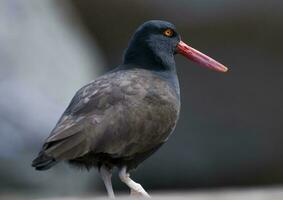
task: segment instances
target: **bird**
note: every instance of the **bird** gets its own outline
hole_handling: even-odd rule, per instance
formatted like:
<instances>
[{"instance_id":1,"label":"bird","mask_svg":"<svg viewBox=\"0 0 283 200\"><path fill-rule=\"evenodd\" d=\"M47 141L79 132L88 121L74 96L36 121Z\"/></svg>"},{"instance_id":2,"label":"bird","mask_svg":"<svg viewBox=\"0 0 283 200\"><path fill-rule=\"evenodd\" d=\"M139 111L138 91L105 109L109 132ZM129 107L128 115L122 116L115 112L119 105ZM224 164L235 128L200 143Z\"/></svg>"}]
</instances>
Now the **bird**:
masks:
<instances>
[{"instance_id":1,"label":"bird","mask_svg":"<svg viewBox=\"0 0 283 200\"><path fill-rule=\"evenodd\" d=\"M48 170L60 161L66 161L71 164L88 170L92 168L98 169L107 191L109 198L115 198L111 180L113 170L118 168L118 175L121 181L129 187L131 196L151 197L140 184L131 179L130 172L160 148L168 139L175 128L180 112L180 90L175 61L175 55L180 54L194 62L219 72L226 72L228 68L183 42L175 26L170 22L159 20L149 20L139 26L132 36L124 53L122 64L79 89L74 96L52 131L45 141L37 157L33 160L32 165L36 170Z\"/></svg>"}]
</instances>

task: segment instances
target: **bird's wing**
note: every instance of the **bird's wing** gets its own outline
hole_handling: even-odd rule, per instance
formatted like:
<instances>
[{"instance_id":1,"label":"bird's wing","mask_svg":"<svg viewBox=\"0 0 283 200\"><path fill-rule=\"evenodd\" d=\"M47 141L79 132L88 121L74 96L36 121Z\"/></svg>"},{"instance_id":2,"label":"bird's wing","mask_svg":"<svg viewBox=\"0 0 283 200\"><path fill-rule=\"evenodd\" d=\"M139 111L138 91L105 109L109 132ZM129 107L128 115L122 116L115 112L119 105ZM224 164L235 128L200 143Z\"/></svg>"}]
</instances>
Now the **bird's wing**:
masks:
<instances>
[{"instance_id":1,"label":"bird's wing","mask_svg":"<svg viewBox=\"0 0 283 200\"><path fill-rule=\"evenodd\" d=\"M56 159L61 160L74 159L89 152L104 153L110 154L114 157L126 156L130 156L154 147L167 140L168 135L175 126L178 113L178 105L173 105L176 100L176 95L173 95L174 92L166 82L146 71L141 72L133 71L117 71L103 76L79 90L74 97L49 137L47 139L43 149L46 154Z\"/></svg>"},{"instance_id":2,"label":"bird's wing","mask_svg":"<svg viewBox=\"0 0 283 200\"><path fill-rule=\"evenodd\" d=\"M85 86L78 91L75 95L71 101L69 105L57 123L55 127L52 131L50 135L45 142L52 142L60 140L69 137L78 132L82 130L87 116L87 114L95 109L89 104L100 98L98 97L103 94L105 88L99 88L100 81L95 81ZM107 87L111 87L109 83Z\"/></svg>"},{"instance_id":3,"label":"bird's wing","mask_svg":"<svg viewBox=\"0 0 283 200\"><path fill-rule=\"evenodd\" d=\"M118 112L116 108L118 104L125 101L125 95L144 95L140 90L143 90L143 84L138 84L139 88L132 89L131 82L127 81L131 76L126 76L121 72L115 72L103 76L80 89L75 95L72 100L48 138L47 139L43 147L44 152L53 157L59 159L71 159L83 155L88 152L93 144L93 140L95 140L95 134L100 134L98 132L102 133L104 128L99 127L100 131L95 129L96 125L104 118L104 122L99 125L106 127L107 119L105 121L105 113L113 113ZM137 84L133 85L137 87Z\"/></svg>"}]
</instances>

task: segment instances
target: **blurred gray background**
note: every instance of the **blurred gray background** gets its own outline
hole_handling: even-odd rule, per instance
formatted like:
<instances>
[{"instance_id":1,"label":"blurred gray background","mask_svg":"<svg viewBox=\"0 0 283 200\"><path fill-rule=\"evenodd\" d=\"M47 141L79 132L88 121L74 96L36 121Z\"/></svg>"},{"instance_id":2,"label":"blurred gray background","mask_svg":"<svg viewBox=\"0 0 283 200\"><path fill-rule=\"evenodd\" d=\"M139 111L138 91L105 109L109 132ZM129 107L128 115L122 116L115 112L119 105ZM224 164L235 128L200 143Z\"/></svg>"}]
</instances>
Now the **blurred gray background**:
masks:
<instances>
[{"instance_id":1,"label":"blurred gray background","mask_svg":"<svg viewBox=\"0 0 283 200\"><path fill-rule=\"evenodd\" d=\"M182 111L176 130L166 145L141 165L131 176L151 191L164 190L188 190L216 188L281 185L283 181L283 70L282 62L283 50L283 2L275 0L266 1L222 0L213 1L205 0L146 1L114 0L103 1L83 0L40 1L34 0L0 0L0 135L0 196L44 197L67 196L85 194L105 194L103 185L95 169L89 172L73 169L62 163L45 172L37 172L30 167L30 163L76 91L91 80L121 63L123 52L133 31L146 20L159 19L170 21L176 25L183 41L225 64L231 70L226 74L219 74L200 67L177 55L176 59L181 88ZM114 177L114 188L123 191L127 189Z\"/></svg>"}]
</instances>

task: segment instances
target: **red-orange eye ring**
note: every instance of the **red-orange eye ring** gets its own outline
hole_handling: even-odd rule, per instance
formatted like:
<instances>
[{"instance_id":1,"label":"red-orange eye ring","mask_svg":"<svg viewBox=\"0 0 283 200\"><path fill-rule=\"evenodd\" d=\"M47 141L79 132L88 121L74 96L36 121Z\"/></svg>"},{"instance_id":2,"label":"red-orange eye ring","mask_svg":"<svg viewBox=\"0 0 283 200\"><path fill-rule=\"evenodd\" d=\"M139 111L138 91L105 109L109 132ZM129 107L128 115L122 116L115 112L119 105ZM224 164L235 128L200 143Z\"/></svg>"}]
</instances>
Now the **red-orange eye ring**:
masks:
<instances>
[{"instance_id":1,"label":"red-orange eye ring","mask_svg":"<svg viewBox=\"0 0 283 200\"><path fill-rule=\"evenodd\" d=\"M169 28L165 30L164 30L163 34L168 37L172 37L174 33L175 32L171 29Z\"/></svg>"}]
</instances>

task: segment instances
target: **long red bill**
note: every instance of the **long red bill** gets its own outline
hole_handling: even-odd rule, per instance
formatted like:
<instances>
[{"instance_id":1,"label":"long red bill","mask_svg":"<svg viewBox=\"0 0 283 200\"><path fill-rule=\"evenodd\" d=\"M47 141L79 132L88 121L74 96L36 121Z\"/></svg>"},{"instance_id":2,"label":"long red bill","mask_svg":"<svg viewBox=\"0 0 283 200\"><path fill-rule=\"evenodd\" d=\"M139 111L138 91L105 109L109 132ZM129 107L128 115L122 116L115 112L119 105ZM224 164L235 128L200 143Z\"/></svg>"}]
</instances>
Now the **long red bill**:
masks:
<instances>
[{"instance_id":1,"label":"long red bill","mask_svg":"<svg viewBox=\"0 0 283 200\"><path fill-rule=\"evenodd\" d=\"M207 67L216 71L223 72L227 72L228 70L228 68L206 55L191 47L182 41L180 41L177 46L177 52L183 55L194 62L195 62L203 66Z\"/></svg>"}]
</instances>

